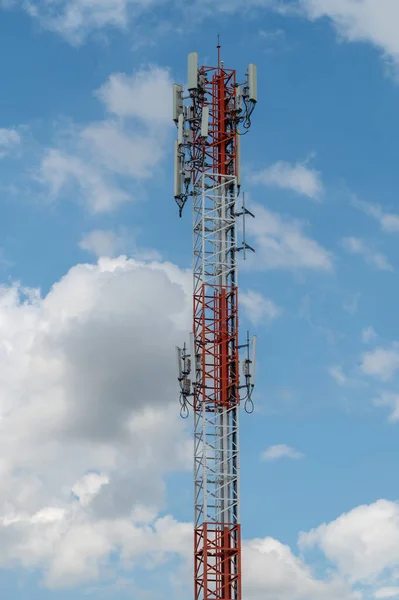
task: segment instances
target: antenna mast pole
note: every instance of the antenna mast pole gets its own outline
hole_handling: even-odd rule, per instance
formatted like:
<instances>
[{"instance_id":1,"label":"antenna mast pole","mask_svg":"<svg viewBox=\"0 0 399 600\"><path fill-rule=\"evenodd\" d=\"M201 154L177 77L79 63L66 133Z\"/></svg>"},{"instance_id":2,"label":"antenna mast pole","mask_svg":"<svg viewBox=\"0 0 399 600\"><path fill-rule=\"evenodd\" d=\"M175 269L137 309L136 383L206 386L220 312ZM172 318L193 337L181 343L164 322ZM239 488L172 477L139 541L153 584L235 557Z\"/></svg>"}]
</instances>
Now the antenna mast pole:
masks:
<instances>
[{"instance_id":1,"label":"antenna mast pole","mask_svg":"<svg viewBox=\"0 0 399 600\"><path fill-rule=\"evenodd\" d=\"M236 212L240 186L240 123L245 131L249 129L251 116L257 100L256 67L250 63L244 84L236 83L236 70L226 69L220 58L220 45L218 36L218 67L198 66L198 53L190 53L188 59L188 96L184 95L182 86L174 85L173 117L178 129L178 138L175 144L175 199L181 212L190 195L193 202L194 283L193 300L193 333L189 349L177 348L182 415L187 416L189 405L193 408L194 417L194 600L242 600L241 567L241 540L239 484L239 410L241 402L245 402L246 408L253 406L251 397L254 385L254 370L250 354L251 345L254 358L256 338L239 347L238 337L238 310L237 255L240 250L251 249L244 239L241 248L237 245L236 222L239 216L253 215L243 205L241 213ZM247 348L247 358L243 361L245 384L240 385L239 366L241 348Z\"/></svg>"}]
</instances>

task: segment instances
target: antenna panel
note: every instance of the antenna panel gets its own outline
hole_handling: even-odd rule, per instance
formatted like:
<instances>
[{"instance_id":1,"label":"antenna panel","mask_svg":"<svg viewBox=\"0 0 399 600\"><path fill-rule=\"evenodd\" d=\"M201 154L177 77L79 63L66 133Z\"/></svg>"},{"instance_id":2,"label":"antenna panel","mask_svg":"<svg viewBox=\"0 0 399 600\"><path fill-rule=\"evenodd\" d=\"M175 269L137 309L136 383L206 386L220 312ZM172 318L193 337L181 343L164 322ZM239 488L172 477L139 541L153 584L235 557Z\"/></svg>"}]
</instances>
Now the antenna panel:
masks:
<instances>
[{"instance_id":1,"label":"antenna panel","mask_svg":"<svg viewBox=\"0 0 399 600\"><path fill-rule=\"evenodd\" d=\"M202 111L201 126L201 137L206 138L208 137L209 125L209 106L204 106Z\"/></svg>"},{"instance_id":2,"label":"antenna panel","mask_svg":"<svg viewBox=\"0 0 399 600\"><path fill-rule=\"evenodd\" d=\"M188 54L188 91L198 90L198 52L193 52Z\"/></svg>"},{"instance_id":3,"label":"antenna panel","mask_svg":"<svg viewBox=\"0 0 399 600\"><path fill-rule=\"evenodd\" d=\"M241 138L240 131L241 130L237 129L236 142L236 173L237 183L238 189L241 185Z\"/></svg>"},{"instance_id":4,"label":"antenna panel","mask_svg":"<svg viewBox=\"0 0 399 600\"><path fill-rule=\"evenodd\" d=\"M178 371L178 379L181 380L182 378L182 353L180 348L176 346L177 367Z\"/></svg>"},{"instance_id":5,"label":"antenna panel","mask_svg":"<svg viewBox=\"0 0 399 600\"><path fill-rule=\"evenodd\" d=\"M237 85L236 90L236 110L239 111L242 109L242 93L241 86L239 85Z\"/></svg>"},{"instance_id":6,"label":"antenna panel","mask_svg":"<svg viewBox=\"0 0 399 600\"><path fill-rule=\"evenodd\" d=\"M248 78L249 96L249 100L256 103L257 101L257 69L255 64L251 63L248 67Z\"/></svg>"},{"instance_id":7,"label":"antenna panel","mask_svg":"<svg viewBox=\"0 0 399 600\"><path fill-rule=\"evenodd\" d=\"M255 386L256 366L256 354L257 340L257 336L254 336L253 339L252 358L252 382L251 382L253 386Z\"/></svg>"},{"instance_id":8,"label":"antenna panel","mask_svg":"<svg viewBox=\"0 0 399 600\"><path fill-rule=\"evenodd\" d=\"M179 116L178 121L178 145L179 145L183 144L184 128L184 116L182 112Z\"/></svg>"},{"instance_id":9,"label":"antenna panel","mask_svg":"<svg viewBox=\"0 0 399 600\"><path fill-rule=\"evenodd\" d=\"M183 90L182 86L177 84L173 84L173 119L175 123L177 123L180 115L183 113L183 103L182 94Z\"/></svg>"},{"instance_id":10,"label":"antenna panel","mask_svg":"<svg viewBox=\"0 0 399 600\"><path fill-rule=\"evenodd\" d=\"M179 147L178 142L179 141L175 140L174 163L174 198L180 198L182 194L182 184L181 163L181 157L179 151Z\"/></svg>"}]
</instances>

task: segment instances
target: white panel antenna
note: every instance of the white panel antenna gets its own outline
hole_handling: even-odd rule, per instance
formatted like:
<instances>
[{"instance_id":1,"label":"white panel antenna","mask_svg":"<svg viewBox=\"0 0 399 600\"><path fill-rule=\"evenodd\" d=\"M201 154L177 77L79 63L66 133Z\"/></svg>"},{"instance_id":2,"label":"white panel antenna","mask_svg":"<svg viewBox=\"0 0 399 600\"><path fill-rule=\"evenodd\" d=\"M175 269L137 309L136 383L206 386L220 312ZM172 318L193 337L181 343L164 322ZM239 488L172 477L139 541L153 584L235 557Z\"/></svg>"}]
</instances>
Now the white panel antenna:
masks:
<instances>
[{"instance_id":1,"label":"white panel antenna","mask_svg":"<svg viewBox=\"0 0 399 600\"><path fill-rule=\"evenodd\" d=\"M183 113L181 113L178 118L178 145L179 145L183 144L184 138L184 117Z\"/></svg>"},{"instance_id":2,"label":"white panel antenna","mask_svg":"<svg viewBox=\"0 0 399 600\"><path fill-rule=\"evenodd\" d=\"M241 86L239 85L237 85L236 90L236 110L238 111L242 109L242 93Z\"/></svg>"},{"instance_id":3,"label":"white panel antenna","mask_svg":"<svg viewBox=\"0 0 399 600\"><path fill-rule=\"evenodd\" d=\"M201 126L201 136L202 138L206 138L208 137L209 125L209 106L204 106L202 111Z\"/></svg>"},{"instance_id":4,"label":"white panel antenna","mask_svg":"<svg viewBox=\"0 0 399 600\"><path fill-rule=\"evenodd\" d=\"M248 67L248 80L249 96L249 100L255 103L257 102L257 69L255 64L251 63Z\"/></svg>"},{"instance_id":5,"label":"white panel antenna","mask_svg":"<svg viewBox=\"0 0 399 600\"><path fill-rule=\"evenodd\" d=\"M241 185L241 138L240 131L237 127L236 146L236 169L237 185L239 189Z\"/></svg>"},{"instance_id":6,"label":"white panel antenna","mask_svg":"<svg viewBox=\"0 0 399 600\"><path fill-rule=\"evenodd\" d=\"M252 380L250 385L255 386L256 365L256 356L257 340L257 336L253 336L252 347L252 368L251 378Z\"/></svg>"},{"instance_id":7,"label":"white panel antenna","mask_svg":"<svg viewBox=\"0 0 399 600\"><path fill-rule=\"evenodd\" d=\"M173 119L176 124L179 117L183 112L183 100L182 96L183 90L182 86L177 84L173 84Z\"/></svg>"},{"instance_id":8,"label":"white panel antenna","mask_svg":"<svg viewBox=\"0 0 399 600\"><path fill-rule=\"evenodd\" d=\"M188 87L187 85L189 91L196 90L198 89L198 52L193 52L188 54Z\"/></svg>"},{"instance_id":9,"label":"white panel antenna","mask_svg":"<svg viewBox=\"0 0 399 600\"><path fill-rule=\"evenodd\" d=\"M178 140L175 140L174 159L174 198L180 198L182 194L182 185L181 160L181 156L179 150Z\"/></svg>"},{"instance_id":10,"label":"white panel antenna","mask_svg":"<svg viewBox=\"0 0 399 600\"><path fill-rule=\"evenodd\" d=\"M176 346L177 365L178 371L178 379L179 381L182 380L182 353L181 348Z\"/></svg>"}]
</instances>

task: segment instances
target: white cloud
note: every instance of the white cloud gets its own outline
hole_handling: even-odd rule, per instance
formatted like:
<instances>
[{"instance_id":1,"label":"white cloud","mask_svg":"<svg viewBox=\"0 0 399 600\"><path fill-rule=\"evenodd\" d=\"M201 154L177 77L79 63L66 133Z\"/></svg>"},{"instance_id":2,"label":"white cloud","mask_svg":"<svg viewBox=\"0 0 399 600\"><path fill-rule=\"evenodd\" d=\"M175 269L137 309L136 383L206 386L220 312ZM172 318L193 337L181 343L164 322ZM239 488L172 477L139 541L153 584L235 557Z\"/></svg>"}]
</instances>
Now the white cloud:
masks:
<instances>
[{"instance_id":1,"label":"white cloud","mask_svg":"<svg viewBox=\"0 0 399 600\"><path fill-rule=\"evenodd\" d=\"M260 30L259 32L259 36L264 40L270 42L274 42L280 40L284 40L286 36L286 33L284 29L278 28L277 29L269 30Z\"/></svg>"},{"instance_id":2,"label":"white cloud","mask_svg":"<svg viewBox=\"0 0 399 600\"><path fill-rule=\"evenodd\" d=\"M360 598L359 594L352 592L349 585L341 578L334 576L325 580L321 580L316 578L308 565L294 555L289 547L272 538L252 539L243 546L243 579L248 600L320 600L348 600Z\"/></svg>"},{"instance_id":3,"label":"white cloud","mask_svg":"<svg viewBox=\"0 0 399 600\"><path fill-rule=\"evenodd\" d=\"M191 26L194 19L201 19L214 15L215 9L223 14L244 13L256 8L260 9L271 8L283 13L288 12L283 5L284 0L221 0L217 5L211 0L194 0L188 5L182 6L181 2L173 0L0 0L0 8L7 8L19 6L23 9L43 27L61 35L74 45L82 44L90 33L101 31L108 28L118 29L124 32L133 26L136 35L142 31L141 23L143 16L151 17L151 26L157 28L160 23L165 26L164 13L157 8L166 5L173 22L173 16L178 14L178 19L173 23L177 30L176 22ZM153 43L153 37L147 33L148 43Z\"/></svg>"},{"instance_id":4,"label":"white cloud","mask_svg":"<svg viewBox=\"0 0 399 600\"><path fill-rule=\"evenodd\" d=\"M98 494L103 486L110 483L110 479L106 474L92 473L88 473L75 483L71 490L73 494L77 497L82 505L86 505L90 503L94 497Z\"/></svg>"},{"instance_id":5,"label":"white cloud","mask_svg":"<svg viewBox=\"0 0 399 600\"><path fill-rule=\"evenodd\" d=\"M340 385L345 385L346 381L347 383L347 378L343 371L342 367L338 365L329 368L329 373L332 378Z\"/></svg>"},{"instance_id":6,"label":"white cloud","mask_svg":"<svg viewBox=\"0 0 399 600\"><path fill-rule=\"evenodd\" d=\"M2 480L0 495L0 567L18 564L29 569L44 570L47 585L54 587L75 585L97 579L111 552L120 551L125 562L147 554L155 564L161 553L188 552L182 537L191 531L190 526L156 518L164 502L164 472L190 468L191 444L178 416L173 346L184 339L190 323L191 275L167 263L148 263L122 259L102 259L97 265L77 265L42 298L39 291L26 289L18 285L0 288L0 354L2 366L0 378L0 473ZM146 525L133 521L146 514L150 520Z\"/></svg>"},{"instance_id":7,"label":"white cloud","mask_svg":"<svg viewBox=\"0 0 399 600\"><path fill-rule=\"evenodd\" d=\"M114 231L108 230L93 230L84 236L78 245L83 249L93 254L97 257L114 257L120 254L122 254L125 247L125 240L120 238Z\"/></svg>"},{"instance_id":8,"label":"white cloud","mask_svg":"<svg viewBox=\"0 0 399 600\"><path fill-rule=\"evenodd\" d=\"M56 198L63 194L78 196L85 205L93 212L108 212L141 194L141 183L153 178L155 170L160 165L168 147L169 135L172 125L170 118L166 121L166 115L170 116L171 95L170 91L172 83L167 70L152 66L138 71L131 76L119 74L112 75L96 94L103 103L108 116L105 120L91 123L81 128L73 127L67 142L61 146L47 150L43 158L37 179L48 188L52 197ZM121 177L129 179L129 187L121 185Z\"/></svg>"},{"instance_id":9,"label":"white cloud","mask_svg":"<svg viewBox=\"0 0 399 600\"><path fill-rule=\"evenodd\" d=\"M361 333L362 341L367 344L374 340L377 336L376 332L372 326L371 326L364 328Z\"/></svg>"},{"instance_id":10,"label":"white cloud","mask_svg":"<svg viewBox=\"0 0 399 600\"><path fill-rule=\"evenodd\" d=\"M294 554L290 547L270 537L266 537L242 541L242 568L243 586L245 597L249 600L321 600L361 600L362 596L357 592L352 591L351 586L341 577L333 572L323 578L319 578L312 570L311 566ZM192 568L190 563L186 564L179 574L179 584L185 584L185 597L191 592L192 584Z\"/></svg>"},{"instance_id":11,"label":"white cloud","mask_svg":"<svg viewBox=\"0 0 399 600\"><path fill-rule=\"evenodd\" d=\"M266 209L259 205L255 205L252 210L256 213L256 218L248 222L248 231L254 241L252 245L256 248L256 256L250 256L247 262L248 266L259 269L306 269L324 271L331 271L333 267L333 256L317 242L305 236L303 232L303 224L295 220L283 217Z\"/></svg>"},{"instance_id":12,"label":"white cloud","mask_svg":"<svg viewBox=\"0 0 399 600\"><path fill-rule=\"evenodd\" d=\"M7 148L11 146L19 144L21 141L21 137L20 133L13 129L0 128L0 148Z\"/></svg>"},{"instance_id":13,"label":"white cloud","mask_svg":"<svg viewBox=\"0 0 399 600\"><path fill-rule=\"evenodd\" d=\"M342 244L345 250L350 253L363 256L366 262L380 270L390 271L394 270L392 266L388 261L384 254L372 250L362 239L355 237L347 237L342 240Z\"/></svg>"},{"instance_id":14,"label":"white cloud","mask_svg":"<svg viewBox=\"0 0 399 600\"><path fill-rule=\"evenodd\" d=\"M156 144L154 138L150 133L140 134L134 131L127 133L123 126L109 120L104 122L93 124L85 128L81 133L81 140L86 143L89 150L95 158L98 165L107 169L110 173L131 177L137 179L147 179L154 175L154 169L163 156L164 149L162 143Z\"/></svg>"},{"instance_id":15,"label":"white cloud","mask_svg":"<svg viewBox=\"0 0 399 600\"><path fill-rule=\"evenodd\" d=\"M291 190L314 200L320 200L323 194L324 189L320 172L310 168L304 163L291 164L283 161L280 161L264 169L260 172L252 176L251 180L255 183L260 183L285 189Z\"/></svg>"},{"instance_id":16,"label":"white cloud","mask_svg":"<svg viewBox=\"0 0 399 600\"><path fill-rule=\"evenodd\" d=\"M287 445L282 444L271 446L261 454L262 460L267 461L274 461L282 458L301 459L304 455L296 450Z\"/></svg>"},{"instance_id":17,"label":"white cloud","mask_svg":"<svg viewBox=\"0 0 399 600\"><path fill-rule=\"evenodd\" d=\"M82 42L88 33L107 27L116 27L124 30L129 22L131 14L139 15L153 6L159 0L60 0L56 2L26 0L25 2L21 2L22 7L33 17L39 20L43 26L62 35L72 43L77 44Z\"/></svg>"},{"instance_id":18,"label":"white cloud","mask_svg":"<svg viewBox=\"0 0 399 600\"><path fill-rule=\"evenodd\" d=\"M399 19L399 5L396 0L299 0L298 4L303 8L309 19L314 20L324 17L330 18L341 37L351 42L368 42L379 48L384 56L394 63L399 64L399 42L396 30L396 24Z\"/></svg>"},{"instance_id":19,"label":"white cloud","mask_svg":"<svg viewBox=\"0 0 399 600\"><path fill-rule=\"evenodd\" d=\"M24 289L17 285L0 288L0 357L3 365L0 374L0 473L3 485L0 490L0 566L42 570L48 588L70 587L99 580L106 571L110 555L118 556L121 569L131 570L141 565L155 569L170 558L179 557L185 565L192 552L192 524L176 522L171 516L157 517L164 501L164 474L171 470L191 468L192 445L178 417L173 346L183 340L190 323L191 274L167 263L146 263L120 258L100 260L97 265L79 265L70 270L43 299L37 290ZM349 600L357 598L343 579L335 575L322 580L314 576L309 566L276 540L267 538L245 542L243 554L245 584L249 600L315 600L319 598ZM268 448L265 458L302 457L299 452L284 445Z\"/></svg>"},{"instance_id":20,"label":"white cloud","mask_svg":"<svg viewBox=\"0 0 399 600\"><path fill-rule=\"evenodd\" d=\"M131 571L132 566L141 565L150 570L154 569L175 555L184 557L190 550L191 532L192 525L177 522L169 516L157 519L151 523L139 524L129 519L99 519L95 521L72 510L63 512L46 509L28 518L19 520L6 526L2 537L7 543L1 548L0 561L6 553L12 554L12 558L22 562L22 566L28 569L34 569L45 565L45 577L44 582L48 588L71 588L85 583L101 581L110 554L119 555L120 564Z\"/></svg>"},{"instance_id":21,"label":"white cloud","mask_svg":"<svg viewBox=\"0 0 399 600\"><path fill-rule=\"evenodd\" d=\"M384 587L377 590L374 594L374 598L378 599L395 598L399 597L399 587Z\"/></svg>"},{"instance_id":22,"label":"white cloud","mask_svg":"<svg viewBox=\"0 0 399 600\"><path fill-rule=\"evenodd\" d=\"M309 532L301 534L299 540L300 546L303 551L316 547L320 548L329 560L337 567L340 574L348 578L353 583L359 583L370 585L377 583L383 574L386 578L399 563L399 507L398 503L380 500L370 505L359 506L328 524L324 524Z\"/></svg>"},{"instance_id":23,"label":"white cloud","mask_svg":"<svg viewBox=\"0 0 399 600\"><path fill-rule=\"evenodd\" d=\"M392 348L386 348L378 347L369 352L363 354L360 367L361 369L366 375L374 377L383 381L387 381L390 380L399 368L399 349L397 344L393 344Z\"/></svg>"},{"instance_id":24,"label":"white cloud","mask_svg":"<svg viewBox=\"0 0 399 600\"><path fill-rule=\"evenodd\" d=\"M250 290L240 295L240 303L243 308L248 319L254 324L271 321L280 315L282 311L273 301L265 297L260 293Z\"/></svg>"},{"instance_id":25,"label":"white cloud","mask_svg":"<svg viewBox=\"0 0 399 600\"><path fill-rule=\"evenodd\" d=\"M353 197L351 202L353 206L361 211L377 220L383 230L389 233L394 233L399 231L399 215L397 214L384 212L381 206L377 204L370 203L359 200Z\"/></svg>"},{"instance_id":26,"label":"white cloud","mask_svg":"<svg viewBox=\"0 0 399 600\"><path fill-rule=\"evenodd\" d=\"M373 401L375 406L386 406L390 408L391 412L388 419L391 423L395 423L399 421L399 394L388 392L383 392L380 396Z\"/></svg>"},{"instance_id":27,"label":"white cloud","mask_svg":"<svg viewBox=\"0 0 399 600\"><path fill-rule=\"evenodd\" d=\"M94 230L86 234L79 243L80 248L89 252L98 258L103 257L116 257L125 254L132 256L138 260L161 260L161 256L156 250L141 248L137 247L136 236L133 232L122 229L116 232L112 230Z\"/></svg>"},{"instance_id":28,"label":"white cloud","mask_svg":"<svg viewBox=\"0 0 399 600\"><path fill-rule=\"evenodd\" d=\"M361 295L360 293L355 293L357 294L352 294L350 298L344 303L343 308L345 311L352 315L357 313L358 309L359 301L359 299Z\"/></svg>"},{"instance_id":29,"label":"white cloud","mask_svg":"<svg viewBox=\"0 0 399 600\"><path fill-rule=\"evenodd\" d=\"M111 75L106 83L101 87L97 93L106 106L109 113L125 118L129 117L139 119L150 125L159 123L170 125L172 110L172 93L166 94L166 90L170 92L171 82L169 72L156 66L152 66L148 71L138 71L133 77L122 73L116 73Z\"/></svg>"},{"instance_id":30,"label":"white cloud","mask_svg":"<svg viewBox=\"0 0 399 600\"><path fill-rule=\"evenodd\" d=\"M8 154L12 149L20 144L22 139L20 134L17 130L13 129L0 128L0 158L2 158Z\"/></svg>"},{"instance_id":31,"label":"white cloud","mask_svg":"<svg viewBox=\"0 0 399 600\"><path fill-rule=\"evenodd\" d=\"M47 152L42 161L37 179L47 186L52 197L56 199L63 190L72 191L77 187L81 194L83 201L92 212L106 212L129 200L129 194L120 189L97 169L89 165L79 157L67 154L57 149L52 149Z\"/></svg>"},{"instance_id":32,"label":"white cloud","mask_svg":"<svg viewBox=\"0 0 399 600\"><path fill-rule=\"evenodd\" d=\"M390 62L399 63L399 45L396 35L395 24L399 18L399 11L396 0L308 0L247 0L224 0L217 4L217 10L223 13L243 12L251 8L267 9L272 8L282 14L297 13L299 8L309 19L314 20L324 17L330 18L341 37L352 42L368 42L376 46ZM82 43L89 33L111 27L125 31L132 22L138 27L140 18L145 13L156 13L157 5L167 4L170 11L181 6L170 0L60 0L56 2L44 0L10 0L2 5L19 5L44 27L53 30L75 44ZM196 0L190 7L196 16L206 16L215 12L215 4L209 0Z\"/></svg>"}]
</instances>

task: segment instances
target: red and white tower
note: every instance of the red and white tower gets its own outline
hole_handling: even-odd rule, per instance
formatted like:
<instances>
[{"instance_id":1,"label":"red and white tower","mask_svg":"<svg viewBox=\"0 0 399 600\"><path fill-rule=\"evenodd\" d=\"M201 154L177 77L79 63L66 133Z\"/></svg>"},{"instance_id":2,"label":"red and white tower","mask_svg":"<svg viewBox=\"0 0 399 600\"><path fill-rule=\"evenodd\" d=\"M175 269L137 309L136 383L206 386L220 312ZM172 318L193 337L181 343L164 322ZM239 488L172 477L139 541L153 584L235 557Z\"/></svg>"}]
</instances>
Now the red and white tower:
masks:
<instances>
[{"instance_id":1,"label":"red and white tower","mask_svg":"<svg viewBox=\"0 0 399 600\"><path fill-rule=\"evenodd\" d=\"M245 235L239 247L237 240L236 223L238 217L254 216L243 205L237 213L237 202L240 190L240 138L250 127L252 113L257 100L256 66L250 63L244 83L237 83L235 70L226 69L220 59L220 46L218 46L218 67L198 66L198 53L190 53L188 59L188 93L184 93L182 86L175 84L173 90L173 117L178 129L178 138L175 143L175 183L174 196L181 211L190 196L193 202L194 285L193 300L193 331L190 347L177 348L182 415L187 416L191 405L194 415L194 561L195 600L241 600L241 543L239 481L239 408L243 401L248 409L253 406L251 396L254 385L255 338L240 346L238 337L238 304L237 255L240 250L253 249L246 244ZM244 383L240 385L240 351L246 348L246 357L243 363Z\"/></svg>"}]
</instances>

